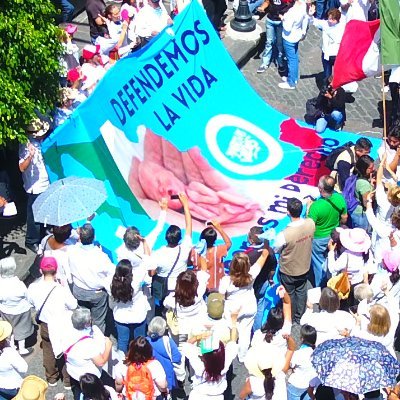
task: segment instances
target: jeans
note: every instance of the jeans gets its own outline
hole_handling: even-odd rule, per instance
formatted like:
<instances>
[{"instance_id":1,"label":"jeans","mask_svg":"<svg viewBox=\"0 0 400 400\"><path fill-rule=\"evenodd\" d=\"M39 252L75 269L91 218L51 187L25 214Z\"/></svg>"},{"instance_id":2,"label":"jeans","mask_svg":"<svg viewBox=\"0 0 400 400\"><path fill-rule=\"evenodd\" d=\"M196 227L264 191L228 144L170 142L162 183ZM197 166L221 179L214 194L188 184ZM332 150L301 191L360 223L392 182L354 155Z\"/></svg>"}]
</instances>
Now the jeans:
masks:
<instances>
[{"instance_id":1,"label":"jeans","mask_svg":"<svg viewBox=\"0 0 400 400\"><path fill-rule=\"evenodd\" d=\"M324 73L324 77L325 79L331 76L332 74L334 64L336 57L335 58L331 58L331 62L329 59L327 61L324 57L324 53L322 53L322 58L321 56L322 62L322 64Z\"/></svg>"},{"instance_id":2,"label":"jeans","mask_svg":"<svg viewBox=\"0 0 400 400\"><path fill-rule=\"evenodd\" d=\"M116 331L117 329L118 338L117 349L127 353L130 341L135 338L139 336L146 336L146 320L142 321L144 322L138 323L134 323L128 324L115 321Z\"/></svg>"},{"instance_id":3,"label":"jeans","mask_svg":"<svg viewBox=\"0 0 400 400\"><path fill-rule=\"evenodd\" d=\"M14 398L17 394L18 393L18 389L4 389L0 388L0 400L10 400Z\"/></svg>"},{"instance_id":4,"label":"jeans","mask_svg":"<svg viewBox=\"0 0 400 400\"><path fill-rule=\"evenodd\" d=\"M262 65L269 65L271 61L272 53L273 49L273 45L276 44L278 51L277 62L278 66L282 68L284 65L283 57L284 51L282 35L282 21L274 21L266 18L266 42L264 52L262 56Z\"/></svg>"},{"instance_id":5,"label":"jeans","mask_svg":"<svg viewBox=\"0 0 400 400\"><path fill-rule=\"evenodd\" d=\"M321 133L324 132L328 125L336 129L336 126L341 124L342 123L344 118L343 113L337 110L335 110L331 112L333 113L327 114L323 117L317 119L315 128L317 133Z\"/></svg>"},{"instance_id":6,"label":"jeans","mask_svg":"<svg viewBox=\"0 0 400 400\"><path fill-rule=\"evenodd\" d=\"M310 400L310 398L308 394L306 389L301 389L296 387L289 383L287 385L287 400Z\"/></svg>"},{"instance_id":7,"label":"jeans","mask_svg":"<svg viewBox=\"0 0 400 400\"><path fill-rule=\"evenodd\" d=\"M313 239L312 247L311 262L311 266L309 279L313 287L322 287L326 285L326 280L327 270L322 268L325 264L326 269L326 262L324 265L324 262L326 258L325 254L330 237L323 238Z\"/></svg>"},{"instance_id":8,"label":"jeans","mask_svg":"<svg viewBox=\"0 0 400 400\"><path fill-rule=\"evenodd\" d=\"M39 195L40 194L35 194L27 193L27 228L26 233L25 244L31 245L35 244L39 244L42 238L41 231L43 225L35 222L32 207L33 204Z\"/></svg>"},{"instance_id":9,"label":"jeans","mask_svg":"<svg viewBox=\"0 0 400 400\"><path fill-rule=\"evenodd\" d=\"M263 4L264 0L248 0L248 1L250 12L251 13L253 14L257 8Z\"/></svg>"},{"instance_id":10,"label":"jeans","mask_svg":"<svg viewBox=\"0 0 400 400\"><path fill-rule=\"evenodd\" d=\"M305 311L306 307L307 297L307 287L308 273L298 276L291 276L280 272L280 280L285 289L289 295L291 299L292 311L292 318L294 322L300 323L300 320Z\"/></svg>"},{"instance_id":11,"label":"jeans","mask_svg":"<svg viewBox=\"0 0 400 400\"><path fill-rule=\"evenodd\" d=\"M351 227L354 228L361 228L366 230L367 231L368 231L369 225L368 220L365 213L363 211L361 214L357 214L353 212L353 213L350 214L351 220Z\"/></svg>"},{"instance_id":12,"label":"jeans","mask_svg":"<svg viewBox=\"0 0 400 400\"><path fill-rule=\"evenodd\" d=\"M106 325L106 318L108 310L108 295L106 291L100 290L85 290L73 284L73 293L74 297L78 300L79 305L87 308L90 310L92 319L94 324L98 326L100 330L104 333Z\"/></svg>"},{"instance_id":13,"label":"jeans","mask_svg":"<svg viewBox=\"0 0 400 400\"><path fill-rule=\"evenodd\" d=\"M288 64L288 82L291 87L296 86L297 82L299 78L299 66L298 43L292 43L287 41L283 38L283 46L286 56Z\"/></svg>"},{"instance_id":14,"label":"jeans","mask_svg":"<svg viewBox=\"0 0 400 400\"><path fill-rule=\"evenodd\" d=\"M269 285L269 281L267 280L263 285L260 290L256 297L257 297L257 311L254 322L253 327L253 332L254 332L259 329L261 329L266 304L265 293Z\"/></svg>"}]
</instances>

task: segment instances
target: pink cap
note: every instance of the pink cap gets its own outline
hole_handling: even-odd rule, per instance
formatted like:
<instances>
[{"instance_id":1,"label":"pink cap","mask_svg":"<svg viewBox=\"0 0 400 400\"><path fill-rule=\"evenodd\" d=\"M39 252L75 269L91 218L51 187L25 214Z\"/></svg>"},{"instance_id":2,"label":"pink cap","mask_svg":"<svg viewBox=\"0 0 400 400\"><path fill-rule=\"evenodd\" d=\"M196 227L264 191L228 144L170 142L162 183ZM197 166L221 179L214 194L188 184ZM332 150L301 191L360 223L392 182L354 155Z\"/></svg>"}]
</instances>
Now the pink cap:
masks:
<instances>
[{"instance_id":1,"label":"pink cap","mask_svg":"<svg viewBox=\"0 0 400 400\"><path fill-rule=\"evenodd\" d=\"M398 251L384 250L382 253L383 262L385 267L389 272L393 272L397 270L399 268L400 262L400 252Z\"/></svg>"},{"instance_id":2,"label":"pink cap","mask_svg":"<svg viewBox=\"0 0 400 400\"><path fill-rule=\"evenodd\" d=\"M85 60L87 60L92 59L95 55L100 53L100 45L87 45L83 48L82 53L82 55Z\"/></svg>"},{"instance_id":3,"label":"pink cap","mask_svg":"<svg viewBox=\"0 0 400 400\"><path fill-rule=\"evenodd\" d=\"M46 271L57 271L58 267L58 265L56 259L53 257L43 257L40 263L40 269L45 272Z\"/></svg>"},{"instance_id":4,"label":"pink cap","mask_svg":"<svg viewBox=\"0 0 400 400\"><path fill-rule=\"evenodd\" d=\"M77 30L78 29L76 25L72 24L68 24L64 29L69 35L73 35Z\"/></svg>"}]
</instances>

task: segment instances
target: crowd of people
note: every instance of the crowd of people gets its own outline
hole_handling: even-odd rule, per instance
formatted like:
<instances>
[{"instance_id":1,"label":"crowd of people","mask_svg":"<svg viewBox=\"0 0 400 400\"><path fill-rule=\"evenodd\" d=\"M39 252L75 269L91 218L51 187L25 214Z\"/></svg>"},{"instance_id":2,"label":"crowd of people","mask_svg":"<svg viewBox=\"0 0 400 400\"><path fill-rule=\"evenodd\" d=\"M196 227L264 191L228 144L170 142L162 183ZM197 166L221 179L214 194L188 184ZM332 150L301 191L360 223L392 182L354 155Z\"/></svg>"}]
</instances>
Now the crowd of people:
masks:
<instances>
[{"instance_id":1,"label":"crowd of people","mask_svg":"<svg viewBox=\"0 0 400 400\"><path fill-rule=\"evenodd\" d=\"M23 358L32 351L25 343L35 330L32 315L39 326L45 379L48 386L55 386L60 379L66 390L71 389L75 399L112 399L120 393L130 399L151 399L174 396L190 381L190 390L186 387L189 399L222 398L232 378L230 370L235 359L247 369L249 375L238 396L243 399L353 399L360 394L369 399L383 399L384 391L391 391L389 399L396 399L397 387L381 388L372 392L355 394L322 385L312 363L313 349L329 340L353 336L381 343L394 358L398 339L400 279L400 190L398 172L400 153L400 127L395 124L378 150L378 159L370 158L372 143L368 138L362 137L333 151L325 162L333 171L318 180L319 198L306 204L296 198L287 199L287 212L291 222L273 238L259 226L250 227L245 245L235 249L223 226L216 220L210 221L201 233L197 244L192 240L192 218L188 200L184 192L178 195L184 214L185 226L172 225L164 229L168 207L168 199L160 199L160 213L155 228L144 236L139 227L127 227L114 264L96 240L94 227L89 221L76 230L70 225L52 227L50 232L34 222L27 232L27 243L38 253L41 274L28 287L15 276L16 262L11 256L0 261L0 348L0 395L2 399L12 399L21 387L28 366ZM38 149L31 142L21 156L20 164L28 195L37 196L28 189L36 186L43 188L43 174L36 174L35 182L26 171L39 165ZM278 299L275 305L267 301L266 291L272 288ZM300 326L301 343L295 342L291 334L295 326ZM165 245L154 249L158 237L165 230ZM37 132L46 126L29 126Z\"/></svg>"}]
</instances>

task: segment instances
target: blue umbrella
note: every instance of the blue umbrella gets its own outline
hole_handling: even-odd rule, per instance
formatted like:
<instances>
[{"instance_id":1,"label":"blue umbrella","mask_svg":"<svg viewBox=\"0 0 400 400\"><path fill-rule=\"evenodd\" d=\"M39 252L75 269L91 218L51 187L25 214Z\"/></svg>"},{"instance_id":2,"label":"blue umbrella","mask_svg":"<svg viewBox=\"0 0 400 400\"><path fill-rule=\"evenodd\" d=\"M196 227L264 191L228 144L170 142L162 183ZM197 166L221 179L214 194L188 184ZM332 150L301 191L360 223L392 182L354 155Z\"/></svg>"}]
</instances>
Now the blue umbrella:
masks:
<instances>
[{"instance_id":1,"label":"blue umbrella","mask_svg":"<svg viewBox=\"0 0 400 400\"><path fill-rule=\"evenodd\" d=\"M363 394L386 387L396 386L396 378L400 372L400 364L387 350L385 346L380 343L355 337L346 337L348 338L327 340L318 346L313 353L311 360L313 366L317 373L319 378L324 385L356 394Z\"/></svg>"},{"instance_id":2,"label":"blue umbrella","mask_svg":"<svg viewBox=\"0 0 400 400\"><path fill-rule=\"evenodd\" d=\"M105 186L103 182L93 178L89 178L67 177L59 180L51 184L47 190L38 196L32 207L35 221L56 226L61 226L84 219L94 213L107 198Z\"/></svg>"}]
</instances>

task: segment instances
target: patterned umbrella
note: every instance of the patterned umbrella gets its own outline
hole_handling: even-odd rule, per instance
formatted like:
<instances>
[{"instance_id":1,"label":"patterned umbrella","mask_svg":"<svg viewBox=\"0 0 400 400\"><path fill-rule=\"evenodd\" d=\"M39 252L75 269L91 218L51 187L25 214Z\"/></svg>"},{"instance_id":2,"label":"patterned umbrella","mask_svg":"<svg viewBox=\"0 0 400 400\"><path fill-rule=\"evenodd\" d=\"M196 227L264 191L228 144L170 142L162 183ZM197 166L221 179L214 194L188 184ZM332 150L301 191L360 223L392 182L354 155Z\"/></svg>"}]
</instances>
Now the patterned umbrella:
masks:
<instances>
[{"instance_id":1,"label":"patterned umbrella","mask_svg":"<svg viewBox=\"0 0 400 400\"><path fill-rule=\"evenodd\" d=\"M38 196L32 207L35 221L56 226L62 226L86 218L95 212L106 199L107 195L104 183L96 179L90 178L67 177L59 180L51 184L47 190Z\"/></svg>"},{"instance_id":2,"label":"patterned umbrella","mask_svg":"<svg viewBox=\"0 0 400 400\"><path fill-rule=\"evenodd\" d=\"M353 337L348 337L341 339L334 339L325 341L316 348L312 356L311 360L321 382L326 386L344 390L356 394L364 394L385 387L396 386L396 378L400 372L400 363L387 351L386 347L377 342Z\"/></svg>"}]
</instances>

